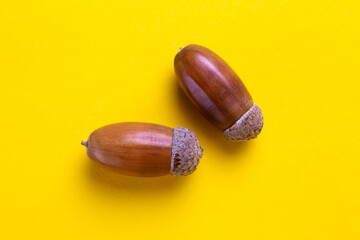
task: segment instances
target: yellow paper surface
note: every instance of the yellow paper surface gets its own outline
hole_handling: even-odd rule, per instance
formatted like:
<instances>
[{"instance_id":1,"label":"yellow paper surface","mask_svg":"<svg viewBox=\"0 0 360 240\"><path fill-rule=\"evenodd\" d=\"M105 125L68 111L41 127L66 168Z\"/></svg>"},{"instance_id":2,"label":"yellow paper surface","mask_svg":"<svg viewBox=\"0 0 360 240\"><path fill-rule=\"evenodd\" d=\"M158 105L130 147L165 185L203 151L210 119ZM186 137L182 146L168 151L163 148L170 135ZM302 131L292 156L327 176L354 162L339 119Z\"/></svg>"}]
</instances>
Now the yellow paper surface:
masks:
<instances>
[{"instance_id":1,"label":"yellow paper surface","mask_svg":"<svg viewBox=\"0 0 360 240\"><path fill-rule=\"evenodd\" d=\"M0 1L0 97L1 122L0 147L1 151L0 184L0 239L277 239L360 239L360 147L359 142L360 66L360 2L351 0L333 1L211 1L41 1ZM170 176L150 179L120 176L98 168L87 158L85 148L79 144L94 130L106 124L127 121L152 122L172 127L183 126L195 132L204 150L204 155L197 171L191 176L180 178ZM227 142L220 132L201 116L177 86L173 66L173 59L179 48L191 43L206 46L222 57L239 75L264 114L265 127L257 139L244 143Z\"/></svg>"}]
</instances>

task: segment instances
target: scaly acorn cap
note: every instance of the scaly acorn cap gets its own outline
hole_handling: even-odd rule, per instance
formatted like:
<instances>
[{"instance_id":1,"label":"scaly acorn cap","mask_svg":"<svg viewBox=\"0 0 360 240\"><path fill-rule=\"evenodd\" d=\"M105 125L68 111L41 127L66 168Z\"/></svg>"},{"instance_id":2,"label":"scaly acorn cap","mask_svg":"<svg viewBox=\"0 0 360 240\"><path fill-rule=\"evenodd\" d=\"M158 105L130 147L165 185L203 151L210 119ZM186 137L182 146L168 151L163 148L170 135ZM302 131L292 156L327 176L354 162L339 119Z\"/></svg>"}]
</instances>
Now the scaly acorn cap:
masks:
<instances>
[{"instance_id":1,"label":"scaly acorn cap","mask_svg":"<svg viewBox=\"0 0 360 240\"><path fill-rule=\"evenodd\" d=\"M234 141L249 140L257 137L257 135L261 132L264 123L263 118L262 112L258 105L254 103L252 107L237 121L230 127L224 130L224 134L227 139Z\"/></svg>"},{"instance_id":2,"label":"scaly acorn cap","mask_svg":"<svg viewBox=\"0 0 360 240\"><path fill-rule=\"evenodd\" d=\"M179 127L175 127L173 133L171 160L171 174L175 176L185 176L193 173L196 169L203 154L203 150L200 145L194 133L187 128Z\"/></svg>"}]
</instances>

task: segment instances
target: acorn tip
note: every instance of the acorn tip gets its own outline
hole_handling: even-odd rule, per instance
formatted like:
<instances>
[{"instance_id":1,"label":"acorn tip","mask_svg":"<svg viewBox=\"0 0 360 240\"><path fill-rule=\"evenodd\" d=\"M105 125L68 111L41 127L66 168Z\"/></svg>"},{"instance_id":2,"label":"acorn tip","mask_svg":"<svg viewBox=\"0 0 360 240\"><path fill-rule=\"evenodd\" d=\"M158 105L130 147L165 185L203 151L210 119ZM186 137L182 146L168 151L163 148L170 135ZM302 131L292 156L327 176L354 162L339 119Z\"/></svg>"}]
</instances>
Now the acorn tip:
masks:
<instances>
[{"instance_id":1,"label":"acorn tip","mask_svg":"<svg viewBox=\"0 0 360 240\"><path fill-rule=\"evenodd\" d=\"M81 144L86 147L88 147L88 141L81 141Z\"/></svg>"}]
</instances>

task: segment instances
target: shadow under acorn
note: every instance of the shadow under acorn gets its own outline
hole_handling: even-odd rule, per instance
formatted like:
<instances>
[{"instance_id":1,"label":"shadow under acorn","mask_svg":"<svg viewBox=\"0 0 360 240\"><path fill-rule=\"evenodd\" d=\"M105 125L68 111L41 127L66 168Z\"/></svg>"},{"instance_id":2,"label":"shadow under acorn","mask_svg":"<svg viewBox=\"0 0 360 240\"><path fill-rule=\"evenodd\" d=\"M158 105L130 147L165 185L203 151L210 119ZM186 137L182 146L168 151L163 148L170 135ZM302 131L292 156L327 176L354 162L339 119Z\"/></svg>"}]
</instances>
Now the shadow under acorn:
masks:
<instances>
[{"instance_id":1,"label":"shadow under acorn","mask_svg":"<svg viewBox=\"0 0 360 240\"><path fill-rule=\"evenodd\" d=\"M85 164L85 169L86 179L90 187L97 192L101 192L101 194L107 194L112 196L117 195L120 197L124 197L129 194L135 197L155 198L170 194L178 190L187 183L189 178L185 177L177 177L169 175L158 177L137 177L122 175L112 171L103 168L85 156L81 159Z\"/></svg>"}]
</instances>

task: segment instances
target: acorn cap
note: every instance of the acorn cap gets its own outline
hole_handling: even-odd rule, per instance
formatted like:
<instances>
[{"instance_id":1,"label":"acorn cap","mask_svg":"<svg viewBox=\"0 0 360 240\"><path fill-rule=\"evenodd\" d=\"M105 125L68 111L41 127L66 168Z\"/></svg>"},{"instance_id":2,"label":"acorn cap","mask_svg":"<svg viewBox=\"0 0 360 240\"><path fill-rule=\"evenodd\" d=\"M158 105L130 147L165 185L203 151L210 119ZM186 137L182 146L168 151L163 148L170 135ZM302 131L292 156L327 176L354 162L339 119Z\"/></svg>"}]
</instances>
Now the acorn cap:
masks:
<instances>
[{"instance_id":1,"label":"acorn cap","mask_svg":"<svg viewBox=\"0 0 360 240\"><path fill-rule=\"evenodd\" d=\"M262 112L258 105L254 103L252 107L238 120L230 127L225 130L223 132L226 138L234 141L249 140L257 137L257 135L261 132L263 125L263 117Z\"/></svg>"},{"instance_id":2,"label":"acorn cap","mask_svg":"<svg viewBox=\"0 0 360 240\"><path fill-rule=\"evenodd\" d=\"M195 171L203 154L203 150L200 145L194 133L186 128L179 127L175 127L173 134L172 146L171 169L171 174L175 176L187 176Z\"/></svg>"}]
</instances>

